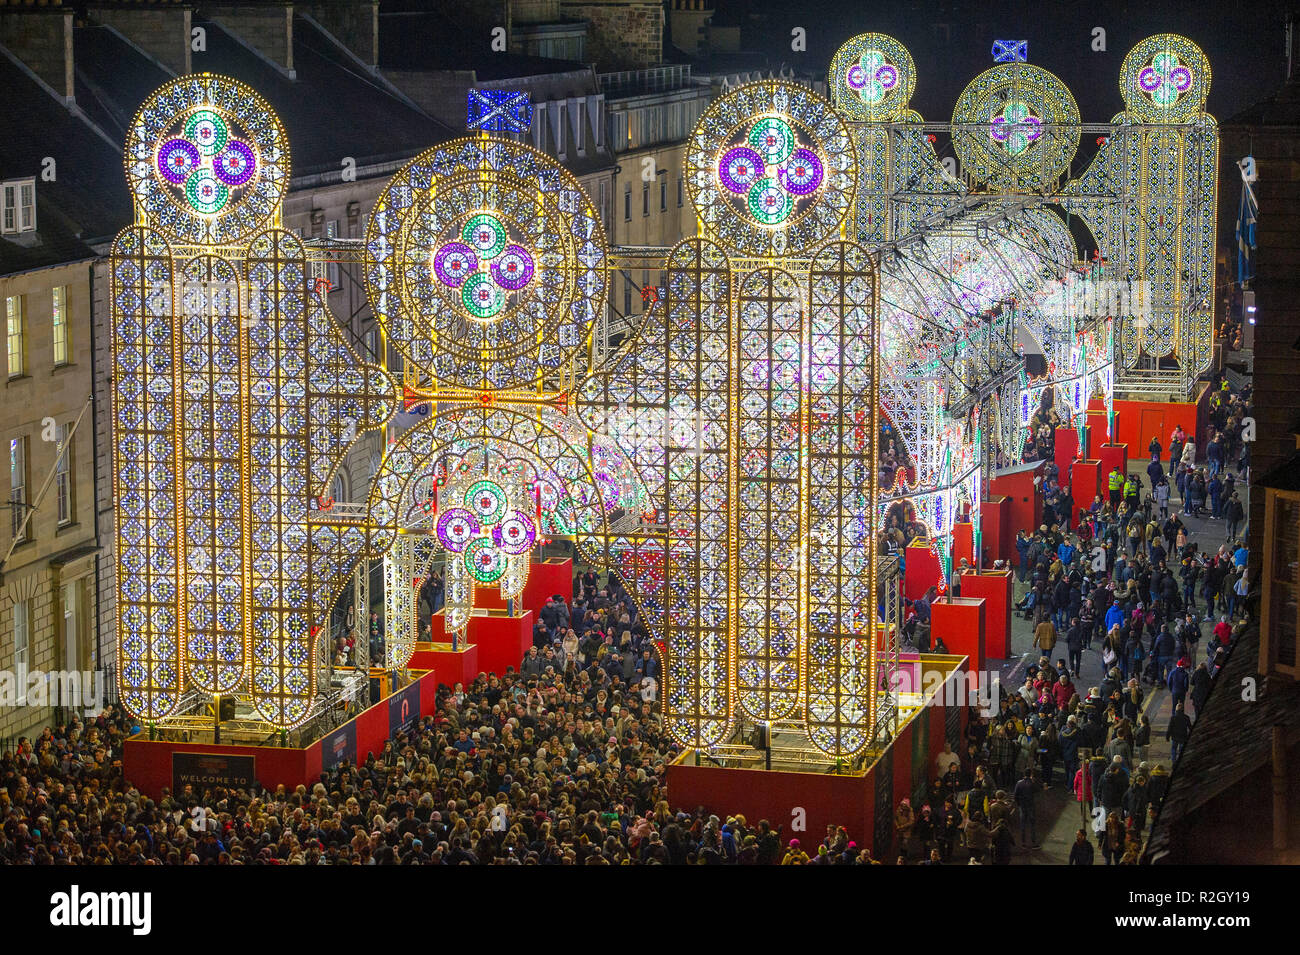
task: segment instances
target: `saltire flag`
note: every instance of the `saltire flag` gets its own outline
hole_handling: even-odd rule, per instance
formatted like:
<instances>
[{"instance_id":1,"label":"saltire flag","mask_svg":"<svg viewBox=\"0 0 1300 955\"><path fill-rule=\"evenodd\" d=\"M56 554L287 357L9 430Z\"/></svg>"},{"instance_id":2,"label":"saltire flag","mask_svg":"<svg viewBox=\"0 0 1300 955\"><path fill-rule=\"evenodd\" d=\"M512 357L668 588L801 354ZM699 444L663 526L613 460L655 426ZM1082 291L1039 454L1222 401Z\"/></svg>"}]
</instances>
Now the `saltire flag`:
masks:
<instances>
[{"instance_id":1,"label":"saltire flag","mask_svg":"<svg viewBox=\"0 0 1300 955\"><path fill-rule=\"evenodd\" d=\"M1243 285L1254 277L1254 268L1253 253L1256 247L1256 225L1258 213L1258 205L1244 168L1242 172L1243 179L1241 200L1236 231L1238 250L1238 282Z\"/></svg>"}]
</instances>

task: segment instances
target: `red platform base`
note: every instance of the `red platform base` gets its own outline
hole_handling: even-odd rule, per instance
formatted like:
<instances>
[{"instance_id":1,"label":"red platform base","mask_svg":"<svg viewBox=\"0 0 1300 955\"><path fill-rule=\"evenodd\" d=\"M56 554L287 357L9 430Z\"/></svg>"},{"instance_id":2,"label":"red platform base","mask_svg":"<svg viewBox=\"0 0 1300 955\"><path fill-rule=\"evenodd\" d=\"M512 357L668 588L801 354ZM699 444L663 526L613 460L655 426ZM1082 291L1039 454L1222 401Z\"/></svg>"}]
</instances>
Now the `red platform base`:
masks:
<instances>
[{"instance_id":1,"label":"red platform base","mask_svg":"<svg viewBox=\"0 0 1300 955\"><path fill-rule=\"evenodd\" d=\"M482 670L479 665L479 650L476 645L464 643L457 649L453 650L450 643L433 643L419 642L416 646L408 666L415 669L432 669L437 673L439 682L453 687L457 682L469 685Z\"/></svg>"},{"instance_id":2,"label":"red platform base","mask_svg":"<svg viewBox=\"0 0 1300 955\"><path fill-rule=\"evenodd\" d=\"M931 606L931 647L936 638L942 638L949 654L969 657L973 668L983 670L986 657L986 623L984 598L963 597L935 601Z\"/></svg>"},{"instance_id":3,"label":"red platform base","mask_svg":"<svg viewBox=\"0 0 1300 955\"><path fill-rule=\"evenodd\" d=\"M179 794L188 784L198 796L206 789L246 787L255 781L270 789L283 785L289 789L318 782L321 774L346 761L354 765L364 761L369 753L382 754L384 742L411 721L434 713L438 675L431 671L416 674L413 682L303 748L250 745L190 743L147 739L147 731L124 742L123 771L127 782L152 799L161 800L164 788Z\"/></svg>"},{"instance_id":4,"label":"red platform base","mask_svg":"<svg viewBox=\"0 0 1300 955\"><path fill-rule=\"evenodd\" d=\"M478 652L477 671L503 675L508 667L518 670L524 655L532 644L533 616L531 610L511 617L502 610L476 610L472 614L466 630L466 641L476 646ZM432 616L432 643L449 643L444 629L445 613L445 607Z\"/></svg>"},{"instance_id":5,"label":"red platform base","mask_svg":"<svg viewBox=\"0 0 1300 955\"><path fill-rule=\"evenodd\" d=\"M961 592L965 598L983 598L984 604L985 649L989 657L1000 659L1011 659L1011 639L1014 575L1010 570L1002 571L990 570L962 575Z\"/></svg>"},{"instance_id":6,"label":"red platform base","mask_svg":"<svg viewBox=\"0 0 1300 955\"><path fill-rule=\"evenodd\" d=\"M1034 481L1040 477L1045 465L1044 461L1035 461L998 471L989 481L989 495L1001 495L1010 498L1010 526L1008 546L1013 549L1015 532L1021 529L1035 529L1041 524L1042 512L1042 498Z\"/></svg>"},{"instance_id":7,"label":"red platform base","mask_svg":"<svg viewBox=\"0 0 1300 955\"><path fill-rule=\"evenodd\" d=\"M936 759L947 743L960 752L968 716L966 670L969 662L956 658L928 655L921 657L926 668L947 671L947 677L901 727L882 755L861 774L839 774L717 767L702 760L699 766L689 752L666 769L667 797L672 809L693 810L700 807L723 818L740 813L751 827L766 819L774 829L781 828L781 861L791 839L799 839L803 850L813 857L829 826L844 826L850 838L883 863L893 864L896 857L894 809L903 798L910 798L917 809L923 804L925 788L936 776ZM957 710L950 726L947 709Z\"/></svg>"},{"instance_id":8,"label":"red platform base","mask_svg":"<svg viewBox=\"0 0 1300 955\"><path fill-rule=\"evenodd\" d=\"M1062 487L1067 489L1071 487L1071 467L1077 456L1079 448L1079 434L1077 430L1071 427L1059 427L1055 429L1054 442L1054 459L1058 472L1058 484Z\"/></svg>"}]
</instances>

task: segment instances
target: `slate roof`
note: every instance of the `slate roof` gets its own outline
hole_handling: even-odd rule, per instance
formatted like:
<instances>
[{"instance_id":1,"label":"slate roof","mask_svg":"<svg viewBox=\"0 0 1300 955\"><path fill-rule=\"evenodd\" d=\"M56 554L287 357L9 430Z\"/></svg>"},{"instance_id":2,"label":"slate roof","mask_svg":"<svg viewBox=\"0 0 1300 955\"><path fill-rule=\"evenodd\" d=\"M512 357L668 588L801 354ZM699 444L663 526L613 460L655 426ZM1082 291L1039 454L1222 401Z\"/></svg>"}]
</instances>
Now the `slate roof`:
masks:
<instances>
[{"instance_id":1,"label":"slate roof","mask_svg":"<svg viewBox=\"0 0 1300 955\"><path fill-rule=\"evenodd\" d=\"M36 177L37 232L14 241L0 238L0 274L10 274L93 257L89 244L108 240L131 219L132 211L123 172L120 150L95 132L83 118L66 107L7 57L0 55L0 180ZM45 158L54 158L54 181L41 179Z\"/></svg>"},{"instance_id":2,"label":"slate roof","mask_svg":"<svg viewBox=\"0 0 1300 955\"><path fill-rule=\"evenodd\" d=\"M381 69L473 71L480 80L488 81L576 71L588 69L588 63L505 52L492 52L490 28L488 24L450 27L444 17L429 12L380 12L379 64Z\"/></svg>"},{"instance_id":3,"label":"slate roof","mask_svg":"<svg viewBox=\"0 0 1300 955\"><path fill-rule=\"evenodd\" d=\"M343 51L326 34L301 16L294 23L294 64L296 79L291 79L238 41L217 22L195 18L194 25L207 27L207 51L192 53L192 69L228 75L255 88L275 108L289 135L293 177L338 170L344 157L353 156L358 166L407 159L430 146L458 135L456 130L427 117L405 103Z\"/></svg>"}]
</instances>

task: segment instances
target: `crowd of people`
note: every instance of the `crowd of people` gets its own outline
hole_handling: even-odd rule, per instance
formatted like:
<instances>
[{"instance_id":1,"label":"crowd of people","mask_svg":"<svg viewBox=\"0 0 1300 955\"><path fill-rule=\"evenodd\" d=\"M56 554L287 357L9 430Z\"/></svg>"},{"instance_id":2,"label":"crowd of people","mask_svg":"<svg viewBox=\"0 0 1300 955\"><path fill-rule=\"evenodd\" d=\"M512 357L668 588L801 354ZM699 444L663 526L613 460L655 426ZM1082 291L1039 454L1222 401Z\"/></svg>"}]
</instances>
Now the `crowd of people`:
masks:
<instances>
[{"instance_id":1,"label":"crowd of people","mask_svg":"<svg viewBox=\"0 0 1300 955\"><path fill-rule=\"evenodd\" d=\"M116 707L88 722L76 720L0 755L0 864L873 864L878 861L834 825L818 844L787 836L767 821L673 806L664 785L665 766L679 753L657 714L660 659L631 597L615 576L603 588L590 570L575 578L571 598L555 594L539 612L533 644L518 669L439 689L436 710L354 765L343 764L310 786L167 792L157 802L139 793L122 774L123 741L137 727ZM970 716L962 753L941 752L923 799L896 806L894 843L875 854L904 864L1009 863L1016 849L1037 850L1042 792L1059 785L1081 806L1086 820L1069 852L1070 864L1135 863L1170 776L1165 762L1148 758L1153 734L1163 732L1175 763L1241 625L1231 623L1246 592L1246 549L1237 536L1243 516L1234 473L1248 466L1240 434L1250 398L1224 387L1212 397L1205 465L1181 428L1171 434L1168 471L1160 443L1153 440L1147 476L1122 475L1078 513L1050 460L1050 408L1034 430L1034 451L1048 457L1040 487L1044 523L1016 535L1017 571L1025 592L1015 607L1032 621L1035 656L1018 688L1000 695L996 714ZM906 646L941 653L947 649L928 633L935 590L907 605ZM1191 541L1182 517L1204 514L1226 527L1225 541L1211 553ZM925 528L895 509L881 546L899 550ZM1153 727L1143 704L1157 687L1172 694L1173 713L1164 729ZM1104 675L1095 687L1083 685L1082 654L1097 650ZM442 582L431 575L419 596L425 616L441 605ZM359 636L351 625L335 644L336 663L351 663ZM383 654L381 623L371 617L371 659ZM1177 486L1181 511L1171 507L1170 485Z\"/></svg>"}]
</instances>

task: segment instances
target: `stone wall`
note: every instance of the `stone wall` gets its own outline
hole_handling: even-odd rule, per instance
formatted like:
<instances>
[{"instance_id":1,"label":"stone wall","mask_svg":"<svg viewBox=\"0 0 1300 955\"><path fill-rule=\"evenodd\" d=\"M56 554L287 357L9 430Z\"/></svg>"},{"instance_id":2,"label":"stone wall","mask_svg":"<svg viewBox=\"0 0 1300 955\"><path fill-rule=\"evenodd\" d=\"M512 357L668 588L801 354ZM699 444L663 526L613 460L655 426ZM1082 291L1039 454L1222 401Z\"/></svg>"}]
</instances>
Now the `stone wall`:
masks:
<instances>
[{"instance_id":1,"label":"stone wall","mask_svg":"<svg viewBox=\"0 0 1300 955\"><path fill-rule=\"evenodd\" d=\"M594 61L601 72L625 69L636 69L659 64L662 60L663 34L665 18L662 5L641 0L560 0L561 12L564 16L588 20L590 24L586 52L587 58Z\"/></svg>"}]
</instances>

